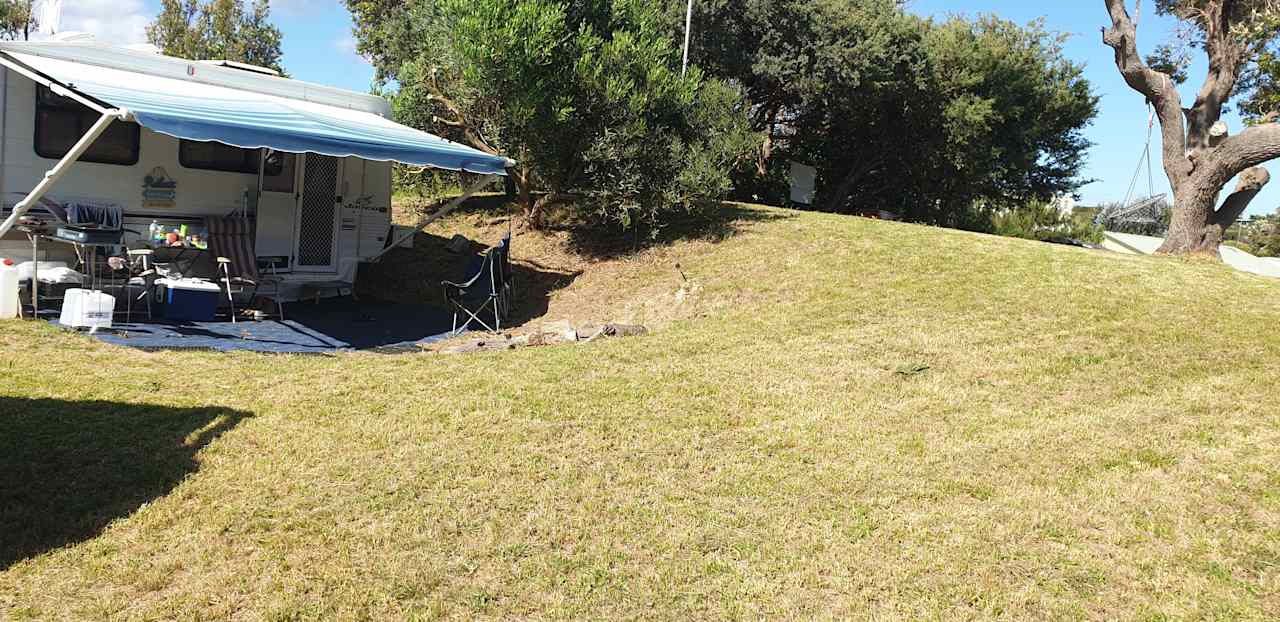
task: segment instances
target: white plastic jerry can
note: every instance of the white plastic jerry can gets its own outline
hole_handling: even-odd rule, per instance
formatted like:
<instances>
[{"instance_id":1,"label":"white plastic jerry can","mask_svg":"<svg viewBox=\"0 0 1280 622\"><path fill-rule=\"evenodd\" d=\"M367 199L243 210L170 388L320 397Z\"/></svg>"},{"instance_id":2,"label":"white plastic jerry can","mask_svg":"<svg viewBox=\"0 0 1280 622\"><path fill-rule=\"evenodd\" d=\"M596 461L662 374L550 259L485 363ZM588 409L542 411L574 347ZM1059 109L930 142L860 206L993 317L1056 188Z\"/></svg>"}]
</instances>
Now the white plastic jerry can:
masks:
<instances>
[{"instance_id":1,"label":"white plastic jerry can","mask_svg":"<svg viewBox=\"0 0 1280 622\"><path fill-rule=\"evenodd\" d=\"M12 260L3 258L0 262L0 320L18 318L20 309L18 271Z\"/></svg>"}]
</instances>

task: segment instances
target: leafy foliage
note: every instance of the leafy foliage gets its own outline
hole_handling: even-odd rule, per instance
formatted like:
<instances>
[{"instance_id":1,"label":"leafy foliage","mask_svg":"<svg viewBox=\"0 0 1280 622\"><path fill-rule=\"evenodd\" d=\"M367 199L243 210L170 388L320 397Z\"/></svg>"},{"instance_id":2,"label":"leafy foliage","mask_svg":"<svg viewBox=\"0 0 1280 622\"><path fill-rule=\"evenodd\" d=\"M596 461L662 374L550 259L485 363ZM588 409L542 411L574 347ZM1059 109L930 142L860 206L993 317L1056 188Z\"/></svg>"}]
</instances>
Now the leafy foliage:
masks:
<instances>
[{"instance_id":1,"label":"leafy foliage","mask_svg":"<svg viewBox=\"0 0 1280 622\"><path fill-rule=\"evenodd\" d=\"M0 40L24 40L28 38L30 33L36 29L38 25L33 13L33 0L0 0Z\"/></svg>"},{"instance_id":2,"label":"leafy foliage","mask_svg":"<svg viewBox=\"0 0 1280 622\"><path fill-rule=\"evenodd\" d=\"M248 6L241 0L161 0L161 12L146 29L148 41L160 48L165 54L195 60L212 59L236 61L269 68L282 72L281 31L269 21L270 11L268 0L255 0Z\"/></svg>"},{"instance_id":3,"label":"leafy foliage","mask_svg":"<svg viewBox=\"0 0 1280 622\"><path fill-rule=\"evenodd\" d=\"M701 5L692 61L714 75L745 85L750 100L753 126L769 137L753 168L738 174L755 182L738 184L754 198L775 202L785 197L787 160L803 161L818 167L818 205L829 211L886 210L916 221L984 229L990 222L974 205L1018 206L1076 190L1087 142L1081 132L1096 113L1096 102L1079 66L1063 58L1060 39L1037 23L1024 27L991 17L970 21L954 19L936 22L909 15L893 0L715 0Z\"/></svg>"},{"instance_id":4,"label":"leafy foliage","mask_svg":"<svg viewBox=\"0 0 1280 622\"><path fill-rule=\"evenodd\" d=\"M912 220L987 230L991 214L1076 190L1087 142L1081 132L1096 113L1096 101L1079 67L1063 58L1060 38L1037 24L1021 26L994 18L934 22L908 14L899 0L709 0L697 3L690 73L678 74L685 1L657 3L626 0L346 0L354 16L360 51L373 60L401 121L515 158L526 211L536 221L542 204L564 199L616 223L657 222L663 210L695 208L733 188L737 197L781 203L787 195L789 160L818 166L818 204L829 211L891 211ZM536 202L528 191L536 186L548 193ZM751 129L766 139L754 150Z\"/></svg>"},{"instance_id":5,"label":"leafy foliage","mask_svg":"<svg viewBox=\"0 0 1280 622\"><path fill-rule=\"evenodd\" d=\"M514 173L529 222L539 226L545 208L554 203L568 203L580 213L623 226L659 224L667 211L697 209L721 199L730 188L729 169L753 147L741 95L724 83L706 79L697 69L681 76L679 49L664 28L663 15L653 3L631 0L454 0L395 2L383 0L348 0L357 26L358 48L376 64L379 78L388 86L398 120L458 139L483 150L508 154L519 162ZM540 199L533 196L534 187L547 191Z\"/></svg>"},{"instance_id":6,"label":"leafy foliage","mask_svg":"<svg viewBox=\"0 0 1280 622\"><path fill-rule=\"evenodd\" d=\"M1103 228L1088 219L1071 213L1065 213L1052 203L1041 201L1035 201L1024 206L1002 210L992 215L992 233L1008 237L1014 237L1044 241L1049 240L1064 239L1099 244L1102 240Z\"/></svg>"},{"instance_id":7,"label":"leafy foliage","mask_svg":"<svg viewBox=\"0 0 1280 622\"><path fill-rule=\"evenodd\" d=\"M1280 47L1274 46L1261 53L1245 75L1242 84L1248 95L1240 102L1240 111L1246 118L1256 121L1265 118L1270 114L1280 114Z\"/></svg>"},{"instance_id":8,"label":"leafy foliage","mask_svg":"<svg viewBox=\"0 0 1280 622\"><path fill-rule=\"evenodd\" d=\"M1256 256L1265 257L1280 257L1280 211L1269 215L1261 216L1256 216L1232 228L1228 233L1228 237L1235 239L1234 245Z\"/></svg>"},{"instance_id":9,"label":"leafy foliage","mask_svg":"<svg viewBox=\"0 0 1280 622\"><path fill-rule=\"evenodd\" d=\"M1184 45L1169 43L1157 45L1153 53L1146 58L1147 64L1153 69L1168 75L1173 82L1178 85L1184 84L1189 78L1189 73L1192 61L1190 50Z\"/></svg>"}]
</instances>

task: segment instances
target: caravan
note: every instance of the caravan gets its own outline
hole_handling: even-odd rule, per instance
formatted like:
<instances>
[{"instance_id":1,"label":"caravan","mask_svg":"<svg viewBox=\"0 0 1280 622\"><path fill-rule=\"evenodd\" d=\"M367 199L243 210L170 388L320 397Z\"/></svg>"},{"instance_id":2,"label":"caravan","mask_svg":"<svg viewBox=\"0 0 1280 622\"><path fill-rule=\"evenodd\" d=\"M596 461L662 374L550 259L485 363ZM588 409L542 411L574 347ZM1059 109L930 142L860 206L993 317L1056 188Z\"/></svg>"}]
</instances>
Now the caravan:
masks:
<instances>
[{"instance_id":1,"label":"caravan","mask_svg":"<svg viewBox=\"0 0 1280 622\"><path fill-rule=\"evenodd\" d=\"M380 257L391 244L391 165L395 162L480 174L482 184L495 180L512 162L390 121L390 106L384 98L283 78L266 69L223 61L190 61L144 51L79 40L0 43L0 145L0 257L31 258L30 240L13 226L25 217L48 215L64 219L81 207L103 210L125 230L124 244L132 248L140 242L201 248L207 243L210 222L236 215L249 225L253 256L238 259L255 262L255 270L278 275L287 290L317 283L354 285L358 263ZM44 244L33 259L53 262L74 260L70 245Z\"/></svg>"}]
</instances>

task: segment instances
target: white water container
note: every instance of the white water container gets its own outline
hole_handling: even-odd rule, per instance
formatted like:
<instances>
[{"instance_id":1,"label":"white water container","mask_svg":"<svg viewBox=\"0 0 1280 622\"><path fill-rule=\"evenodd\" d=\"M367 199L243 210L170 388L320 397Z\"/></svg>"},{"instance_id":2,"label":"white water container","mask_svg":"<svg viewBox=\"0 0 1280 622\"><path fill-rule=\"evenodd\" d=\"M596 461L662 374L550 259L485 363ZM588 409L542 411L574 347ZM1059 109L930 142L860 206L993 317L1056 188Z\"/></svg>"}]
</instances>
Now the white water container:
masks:
<instances>
[{"instance_id":1,"label":"white water container","mask_svg":"<svg viewBox=\"0 0 1280 622\"><path fill-rule=\"evenodd\" d=\"M70 289L66 291L59 322L64 326L76 328L111 328L115 304L115 297L96 290Z\"/></svg>"},{"instance_id":2,"label":"white water container","mask_svg":"<svg viewBox=\"0 0 1280 622\"><path fill-rule=\"evenodd\" d=\"M18 278L18 270L12 261L4 258L0 263L0 320L18 318L20 308Z\"/></svg>"},{"instance_id":3,"label":"white water container","mask_svg":"<svg viewBox=\"0 0 1280 622\"><path fill-rule=\"evenodd\" d=\"M85 292L85 290L80 288L73 288L65 290L59 321L63 326L74 327L77 319L81 314L80 309Z\"/></svg>"}]
</instances>

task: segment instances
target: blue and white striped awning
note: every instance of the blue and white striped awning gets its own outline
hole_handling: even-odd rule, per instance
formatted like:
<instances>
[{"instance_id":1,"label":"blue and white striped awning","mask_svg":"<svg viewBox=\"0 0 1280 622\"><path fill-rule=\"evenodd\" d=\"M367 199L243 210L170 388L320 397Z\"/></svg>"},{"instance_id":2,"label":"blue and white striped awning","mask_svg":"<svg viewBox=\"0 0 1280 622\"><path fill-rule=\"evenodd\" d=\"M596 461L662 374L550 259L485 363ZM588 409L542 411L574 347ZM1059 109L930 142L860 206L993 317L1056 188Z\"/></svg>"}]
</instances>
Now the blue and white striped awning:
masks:
<instances>
[{"instance_id":1,"label":"blue and white striped awning","mask_svg":"<svg viewBox=\"0 0 1280 622\"><path fill-rule=\"evenodd\" d=\"M509 160L393 122L374 113L279 96L36 55L6 51L4 55L74 91L117 108L126 109L137 123L151 130L179 138L198 141L215 141L244 148L265 148L294 153L314 153L338 157L354 157L483 174L504 174Z\"/></svg>"}]
</instances>

